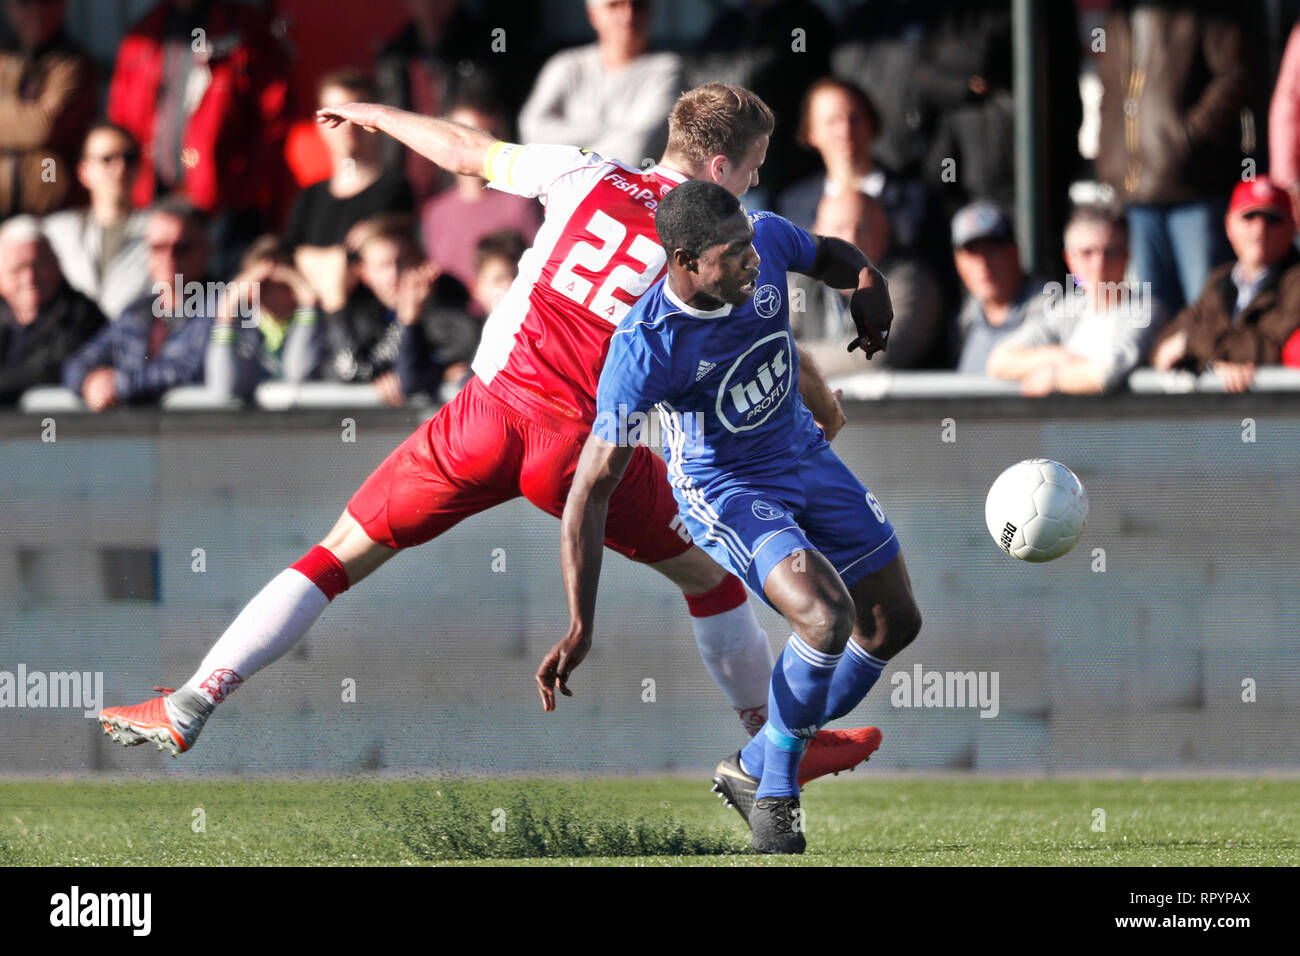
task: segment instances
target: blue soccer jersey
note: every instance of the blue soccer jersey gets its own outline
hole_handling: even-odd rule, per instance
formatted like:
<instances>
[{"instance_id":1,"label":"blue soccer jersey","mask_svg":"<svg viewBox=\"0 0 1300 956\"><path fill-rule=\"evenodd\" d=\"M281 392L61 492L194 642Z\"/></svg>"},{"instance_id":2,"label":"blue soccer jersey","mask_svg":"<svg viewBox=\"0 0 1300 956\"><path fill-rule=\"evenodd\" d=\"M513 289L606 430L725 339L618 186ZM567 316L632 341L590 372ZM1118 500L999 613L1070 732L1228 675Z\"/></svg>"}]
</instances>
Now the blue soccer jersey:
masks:
<instances>
[{"instance_id":1,"label":"blue soccer jersey","mask_svg":"<svg viewBox=\"0 0 1300 956\"><path fill-rule=\"evenodd\" d=\"M631 310L613 335L598 387L594 434L616 444L634 443L642 432L638 421L650 408L659 410L669 475L682 519L697 543L763 596L763 583L774 564L799 549L814 548L827 556L849 584L891 560L899 552L893 530L874 498L833 453L798 392L798 358L789 321L787 271L809 271L817 251L813 236L770 211L749 212L760 268L755 294L745 305L704 312L686 305L662 279Z\"/></svg>"},{"instance_id":2,"label":"blue soccer jersey","mask_svg":"<svg viewBox=\"0 0 1300 956\"><path fill-rule=\"evenodd\" d=\"M756 211L749 214L755 232L753 244L761 259L755 294L745 305L704 312L684 304L661 279L636 305L614 333L598 387L595 433L612 442L627 444L628 421L635 413L658 407L662 415L665 449L674 480L688 478L695 487L707 487L739 470L754 474L786 468L792 458L825 438L798 394L798 361L789 320L786 272L810 269L816 252L813 236L771 212Z\"/></svg>"}]
</instances>

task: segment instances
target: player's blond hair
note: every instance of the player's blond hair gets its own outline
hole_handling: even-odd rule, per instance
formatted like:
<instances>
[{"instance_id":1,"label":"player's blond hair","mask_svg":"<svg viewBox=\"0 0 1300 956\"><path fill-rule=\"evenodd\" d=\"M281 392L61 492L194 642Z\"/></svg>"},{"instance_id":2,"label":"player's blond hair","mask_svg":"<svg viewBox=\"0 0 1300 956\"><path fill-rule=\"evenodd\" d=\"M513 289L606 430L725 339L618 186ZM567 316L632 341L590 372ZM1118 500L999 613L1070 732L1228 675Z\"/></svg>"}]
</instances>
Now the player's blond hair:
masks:
<instances>
[{"instance_id":1,"label":"player's blond hair","mask_svg":"<svg viewBox=\"0 0 1300 956\"><path fill-rule=\"evenodd\" d=\"M708 83L683 93L676 102L670 114L667 154L683 158L700 167L716 155L723 155L734 162L741 162L753 143L761 136L771 134L776 122L770 107L756 94L743 87L721 83Z\"/></svg>"}]
</instances>

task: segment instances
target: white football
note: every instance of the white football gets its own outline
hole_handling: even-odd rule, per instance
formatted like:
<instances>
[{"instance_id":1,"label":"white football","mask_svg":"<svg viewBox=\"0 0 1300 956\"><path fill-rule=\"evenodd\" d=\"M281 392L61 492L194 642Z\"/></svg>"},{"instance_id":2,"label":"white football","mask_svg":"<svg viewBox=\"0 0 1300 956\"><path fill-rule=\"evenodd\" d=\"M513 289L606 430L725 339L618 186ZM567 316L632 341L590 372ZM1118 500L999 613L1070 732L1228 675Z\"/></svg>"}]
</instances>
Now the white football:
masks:
<instances>
[{"instance_id":1,"label":"white football","mask_svg":"<svg viewBox=\"0 0 1300 956\"><path fill-rule=\"evenodd\" d=\"M985 511L988 531L1001 549L1019 559L1031 562L1046 562L1062 556L1071 550L1085 531L1089 505L1086 491L1077 477L1070 469L1053 460L1040 458L1022 461L1008 468L995 480L988 494Z\"/></svg>"}]
</instances>

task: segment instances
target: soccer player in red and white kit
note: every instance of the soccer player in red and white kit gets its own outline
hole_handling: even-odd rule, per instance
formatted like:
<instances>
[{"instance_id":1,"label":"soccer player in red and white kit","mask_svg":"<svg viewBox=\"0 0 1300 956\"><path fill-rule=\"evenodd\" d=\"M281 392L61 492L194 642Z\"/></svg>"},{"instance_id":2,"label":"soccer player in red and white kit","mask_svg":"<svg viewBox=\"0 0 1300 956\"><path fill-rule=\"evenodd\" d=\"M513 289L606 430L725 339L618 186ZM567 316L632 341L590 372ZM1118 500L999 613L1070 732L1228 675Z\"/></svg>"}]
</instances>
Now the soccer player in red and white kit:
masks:
<instances>
[{"instance_id":1,"label":"soccer player in red and white kit","mask_svg":"<svg viewBox=\"0 0 1300 956\"><path fill-rule=\"evenodd\" d=\"M665 254L655 235L654 212L659 199L680 182L696 177L717 183L739 197L756 182L775 120L767 106L748 89L710 83L681 95L671 114L669 143L661 163L643 172L572 146L507 144L471 127L374 104L350 104L318 111L318 121L331 126L345 122L386 133L452 173L482 175L496 188L543 201L547 212L533 245L521 258L518 277L486 323L473 367L476 375L458 396L412 434L366 479L326 538L257 594L222 635L185 686L142 704L105 709L99 717L106 732L125 745L153 742L176 755L191 748L207 718L235 687L291 649L335 596L366 577L400 550L427 542L469 516L521 495L558 518L562 514L577 461L595 415L595 393L610 336L634 303L665 272ZM741 582L691 543L679 520L662 459L639 446L609 507L606 546L665 575L683 590L703 660L751 735L764 724L773 659ZM874 727L823 732L805 754L801 781L850 768L868 757L881 740ZM844 422L837 397L807 371L801 378L805 401L830 436ZM560 662L561 688L568 669Z\"/></svg>"}]
</instances>

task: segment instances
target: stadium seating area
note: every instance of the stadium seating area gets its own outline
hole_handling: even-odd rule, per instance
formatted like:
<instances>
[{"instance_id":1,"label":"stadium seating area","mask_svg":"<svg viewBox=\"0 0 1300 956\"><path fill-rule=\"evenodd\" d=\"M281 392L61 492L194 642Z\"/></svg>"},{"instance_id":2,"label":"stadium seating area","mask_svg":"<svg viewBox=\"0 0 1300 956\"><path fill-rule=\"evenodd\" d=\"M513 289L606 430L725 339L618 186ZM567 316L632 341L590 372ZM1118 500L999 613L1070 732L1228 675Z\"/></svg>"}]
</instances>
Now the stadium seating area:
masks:
<instances>
[{"instance_id":1,"label":"stadium seating area","mask_svg":"<svg viewBox=\"0 0 1300 956\"><path fill-rule=\"evenodd\" d=\"M844 295L815 287L792 299L796 337L847 399L1300 390L1300 26L1286 34L1297 4L1080 0L1046 5L1036 25L1041 113L1024 118L1013 107L1011 0L713 2L705 19L674 0L577 0L533 5L447 0L377 0L342 53L339 27L324 30L311 5L289 0L124 0L91 8L76 0L5 3L0 77L0 407L27 414L82 413L153 404L169 411L436 406L464 387L479 334L541 220L538 205L445 173L391 140L347 126L329 131L312 122L315 107L367 100L456 119L512 141L573 143L639 168L662 152L669 108L682 90L713 79L750 86L771 104L779 122L749 207L771 207L811 231L856 242L889 278L896 311L890 351L870 361L843 355L852 325ZM1038 125L1044 153L1035 237L1017 235L1015 129L1026 119ZM1148 78L1142 64L1158 60L1169 67ZM1167 143L1151 129L1185 131Z\"/></svg>"}]
</instances>

